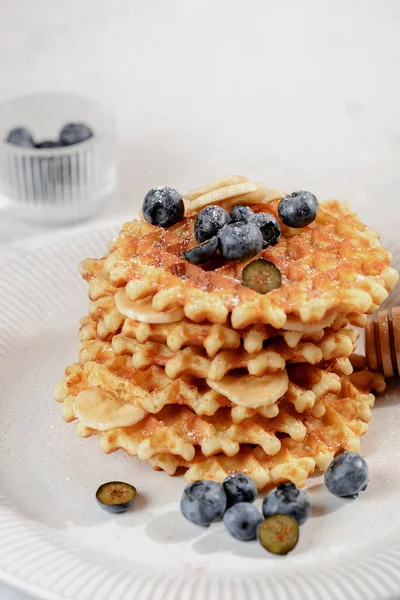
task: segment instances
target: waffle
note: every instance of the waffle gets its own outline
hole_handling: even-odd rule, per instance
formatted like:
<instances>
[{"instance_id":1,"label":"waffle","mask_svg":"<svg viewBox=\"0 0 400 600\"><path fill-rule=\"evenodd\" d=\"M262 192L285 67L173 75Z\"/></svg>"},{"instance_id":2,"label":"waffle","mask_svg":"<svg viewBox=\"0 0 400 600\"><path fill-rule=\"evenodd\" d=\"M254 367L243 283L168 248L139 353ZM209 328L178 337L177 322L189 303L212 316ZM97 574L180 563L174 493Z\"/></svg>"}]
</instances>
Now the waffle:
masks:
<instances>
[{"instance_id":1,"label":"waffle","mask_svg":"<svg viewBox=\"0 0 400 600\"><path fill-rule=\"evenodd\" d=\"M368 422L370 415L367 407L373 403L373 397L354 392L355 388L345 380L341 394L336 396L327 394L322 402L325 407L324 414L318 419L307 413L301 417L292 406L285 402L281 405L278 417L266 419L256 414L238 423L233 423L229 408L221 408L211 417L197 415L187 407L173 405L167 406L154 415L147 415L136 424L118 426L103 419L100 424L105 430L78 424L78 432L85 437L94 434L101 434L100 442L104 451L111 452L121 447L130 454L146 460L159 453L177 454L188 461L194 460L196 445L200 446L203 456L210 456L221 452L232 457L239 452L240 444L250 444L259 445L267 455L274 456L281 448L281 443L276 433L284 433L296 442L304 442L307 432L307 427L313 431L321 420L325 427L328 421L336 422L331 413L331 405L340 406L340 411L350 415L349 420L360 419L364 422ZM96 411L103 403L105 407L101 412L102 417L107 414L110 403L115 401L110 394L91 389L80 393L81 401L78 396L78 415L82 420L89 414L93 414L93 404L96 403ZM126 415L128 419L132 416L125 411L112 409L112 419L121 421ZM121 409L134 405L119 399ZM91 395L95 396L91 404Z\"/></svg>"},{"instance_id":2,"label":"waffle","mask_svg":"<svg viewBox=\"0 0 400 600\"><path fill-rule=\"evenodd\" d=\"M322 399L327 393L338 392L341 387L339 375L311 365L294 365L285 370L282 384L282 374L261 378L249 377L232 378L215 383L188 376L173 380L167 377L163 369L154 366L145 371L136 372L127 356L111 358L105 365L92 361L84 365L74 364L66 369L65 378L58 383L55 389L55 399L62 403L63 418L68 422L79 419L85 427L102 431L123 425L127 426L135 424L149 414L156 414L169 405L186 406L198 415L212 416L221 408L230 408L233 423L237 424L255 415L272 418L279 414L279 402L291 404L299 414L308 411L316 415L321 415ZM256 398L256 408L248 399ZM91 394L80 393L98 391L97 397ZM123 423L120 415L125 415L126 419ZM134 405L134 411L129 405Z\"/></svg>"},{"instance_id":3,"label":"waffle","mask_svg":"<svg viewBox=\"0 0 400 600\"><path fill-rule=\"evenodd\" d=\"M97 324L97 334L100 339L107 339L113 334L122 330L125 335L136 338L139 342L152 341L163 341L174 351L185 345L204 346L209 356L213 357L220 348L237 348L240 338L247 352L252 353L261 350L263 342L273 337L283 337L289 346L294 347L302 339L313 341L321 338L324 329L329 327L336 331L349 324L360 327L366 326L367 315L351 313L344 315L330 310L318 323L303 323L297 317L289 316L281 329L258 323L236 331L229 326L207 322L195 323L186 318L182 309L177 308L160 312L154 311L151 298L140 299L133 303L127 300L126 292L115 287L109 282L105 273L97 275L92 263L104 265L105 260L86 259L81 265L81 272L85 278L89 278L89 293L91 300L89 307L90 318ZM98 276L102 283L98 286Z\"/></svg>"},{"instance_id":4,"label":"waffle","mask_svg":"<svg viewBox=\"0 0 400 600\"><path fill-rule=\"evenodd\" d=\"M316 468L326 469L336 453L342 450L359 452L359 438L366 432L370 416L370 409L374 402L374 396L369 393L372 386L382 390L382 378L365 371L341 380L340 393L327 393L321 401L324 408L322 415L318 417L306 412L301 415L284 398L277 417L267 419L258 415L253 415L238 424L234 423L228 408L220 408L212 417L198 416L185 406L167 406L155 415L148 415L134 425L113 428L102 431L98 428L90 428L78 421L77 432L84 437L99 433L101 447L107 454L123 448L128 454L150 462L152 468L162 468L172 475L179 466L188 469L186 477L189 482L204 477L219 481L230 472L236 471L247 472L254 477L259 487L285 480L293 481L297 485L303 485L306 477ZM92 394L94 389L80 392L77 397L84 395L84 404L88 403L87 394ZM113 409L113 419L118 419L120 414ZM107 392L102 393L107 404ZM242 467L245 459L247 467ZM256 446L249 450L248 445ZM255 471L254 460L258 465Z\"/></svg>"},{"instance_id":5,"label":"waffle","mask_svg":"<svg viewBox=\"0 0 400 600\"><path fill-rule=\"evenodd\" d=\"M281 241L258 255L272 261L281 271L283 285L264 296L242 285L242 271L248 261L228 262L218 256L199 267L184 260L181 254L197 244L193 232L196 214L208 204L218 204L228 210L237 204L249 204L255 212L266 211L277 216L277 206L284 193L234 175L185 194L185 219L167 230L136 220L126 223L102 258L83 260L79 270L89 285L89 312L81 321L79 336L79 361L66 369L64 379L55 386L55 398L61 403L64 420L73 423L81 437L98 436L101 448L107 453L121 449L172 475L184 468L188 482L203 478L221 481L229 473L240 471L252 476L260 489L272 483L290 480L300 486L315 469L325 469L337 453L346 450L359 451L360 438L367 430L374 398L370 390L383 391L383 378L364 370L353 373L353 364L361 368L365 366L352 357L359 334L350 325L365 327L367 316L380 305L397 282L398 274L390 265L391 255L379 245L378 235L361 223L346 205L332 200L320 205L316 221L301 230L283 226Z\"/></svg>"},{"instance_id":6,"label":"waffle","mask_svg":"<svg viewBox=\"0 0 400 600\"><path fill-rule=\"evenodd\" d=\"M260 446L254 447L243 445L238 453L233 458L222 454L206 458L199 450L191 463L178 456L170 454L162 454L153 456L148 463L156 470L162 469L172 476L181 467L187 470L184 478L190 483L199 479L211 479L221 483L227 475L236 472L246 473L253 478L259 489L271 484L289 481L302 488L307 478L317 469L325 470L336 454L343 450L360 452L360 437L366 433L370 416L370 410L374 402L374 396L368 392L376 386L381 392L384 387L383 377L364 372L357 374L357 383L362 385L362 391L358 390L351 379L344 381L340 395L327 395L323 402L325 406L324 415L320 418L309 417L303 421L307 431L303 441L297 441L288 436L281 440L282 447L274 457L268 456Z\"/></svg>"},{"instance_id":7,"label":"waffle","mask_svg":"<svg viewBox=\"0 0 400 600\"><path fill-rule=\"evenodd\" d=\"M258 377L284 370L286 363L300 363L318 364L324 359L338 358L350 356L353 345L353 341L343 333L342 339L336 346L333 342L331 347L328 343L324 354L323 349L310 343L300 344L293 349L286 348L282 349L283 355L274 350L265 349L254 355L250 355L242 349L235 351L220 351L213 360L206 357L200 350L189 347L176 353L171 352L167 346L150 342L142 344L120 335L114 337L111 344L97 340L90 341L83 344L80 354L80 363L83 364L94 359L98 362L106 362L107 358L116 355L126 355L131 356L132 363L136 370L144 370L154 365L163 366L168 377L175 379L186 374L190 374L200 378L207 378L213 381L219 381L232 371L240 369Z\"/></svg>"},{"instance_id":8,"label":"waffle","mask_svg":"<svg viewBox=\"0 0 400 600\"><path fill-rule=\"evenodd\" d=\"M119 235L110 246L110 252L102 264L90 260L82 262L81 273L90 282L89 291L91 299L90 314L95 321L104 318L104 326L113 333L121 327L123 316L135 320L160 323L179 322L185 317L196 323L206 321L223 325L230 324L235 330L258 324L270 325L280 330L289 319L294 323L317 323L334 312L344 315L362 316L377 309L397 282L398 274L390 265L391 255L379 245L378 235L364 225L344 206L335 200L320 205L319 215L314 223L292 237L284 232L280 243L263 251L259 255L270 260L281 270L283 284L265 296L241 285L241 272L247 261L228 263L216 258L205 268L191 264L182 258L182 253L196 244L193 232L194 218L188 218L168 230L155 227L146 222L132 221L124 225ZM269 211L276 213L277 201L267 204Z\"/></svg>"},{"instance_id":9,"label":"waffle","mask_svg":"<svg viewBox=\"0 0 400 600\"><path fill-rule=\"evenodd\" d=\"M337 332L353 321L333 313L317 325L302 325L300 330L275 329L270 326L264 325L250 326L243 330L238 331L226 326L204 322L200 323L195 323L185 318L177 322L169 323L149 323L117 316L112 331L105 326L106 317L104 310L100 316L96 310L93 315L85 317L81 326L83 339L95 339L108 340L113 333L120 332L127 337L135 339L142 344L149 341L160 343L165 343L172 352L176 352L186 346L190 346L204 348L208 357L213 358L222 349L237 349L241 344L248 354L253 354L262 350L265 342L271 339L282 337L290 348L294 348L301 341L314 342L321 341L328 329ZM113 303L111 311L117 309ZM359 319L355 324L360 325ZM291 325L289 320L286 325ZM93 320L92 316L98 319Z\"/></svg>"},{"instance_id":10,"label":"waffle","mask_svg":"<svg viewBox=\"0 0 400 600\"><path fill-rule=\"evenodd\" d=\"M163 340L171 325L158 325L154 331L150 325L126 320L122 328L122 333L112 336L109 342L97 338L96 325L89 316L82 320L80 335L80 364L93 360L103 362L114 354L132 356L133 366L139 371L154 365L165 367L166 374L173 379L187 373L203 378L219 380L231 370L245 367L251 375L261 376L268 372L275 372L284 368L285 363L302 362L317 364L323 360L350 356L354 351L358 336L354 329L347 327L336 331L329 328L315 333L300 333L300 339L306 340L295 344L296 338L289 332L285 332L282 340L278 337L270 338L265 349L264 327L251 329L243 340L243 348L239 348L241 339L235 331L219 325L196 325L186 321L181 328L179 323L172 331L171 336L176 343L165 344L158 341L146 341L152 331L152 339ZM188 344L181 350L183 336L187 339L197 336L198 344ZM219 344L230 346L229 341L235 349L217 351ZM142 337L139 333L143 325L145 329ZM250 347L254 352L245 351ZM191 329L195 330L192 337Z\"/></svg>"},{"instance_id":11,"label":"waffle","mask_svg":"<svg viewBox=\"0 0 400 600\"><path fill-rule=\"evenodd\" d=\"M208 358L205 352L197 348L189 346L177 352L172 352L166 345L153 342L140 343L136 340L127 337L122 334L115 335L112 340L112 348L116 355L131 354L134 367L138 370L145 369L154 364L165 367L166 374L173 379L187 373L200 377L218 381L231 371L237 369L245 369L250 374L260 377L267 373L272 373L282 370L287 362L292 363L298 362L314 364L334 358L348 357L354 351L358 333L353 329L347 329L339 332L329 332L319 343L302 342L293 348L288 347L284 341L271 342L268 347L255 354L250 354L243 349L234 350L225 350L218 352L212 360Z\"/></svg>"}]
</instances>

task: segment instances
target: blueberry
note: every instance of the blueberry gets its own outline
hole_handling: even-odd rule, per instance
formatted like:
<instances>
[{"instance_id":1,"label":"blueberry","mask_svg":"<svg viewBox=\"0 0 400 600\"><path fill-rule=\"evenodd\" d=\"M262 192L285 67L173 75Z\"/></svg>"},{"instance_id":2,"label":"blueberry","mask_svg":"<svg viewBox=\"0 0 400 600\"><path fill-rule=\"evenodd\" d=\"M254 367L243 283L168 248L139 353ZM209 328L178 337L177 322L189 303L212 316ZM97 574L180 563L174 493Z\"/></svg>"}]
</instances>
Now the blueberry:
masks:
<instances>
[{"instance_id":1,"label":"blueberry","mask_svg":"<svg viewBox=\"0 0 400 600\"><path fill-rule=\"evenodd\" d=\"M46 148L44 149L60 147L60 145L59 143L54 141L49 140L47 141L43 141L36 144L36 148Z\"/></svg>"},{"instance_id":2,"label":"blueberry","mask_svg":"<svg viewBox=\"0 0 400 600\"><path fill-rule=\"evenodd\" d=\"M184 213L184 204L181 195L175 189L164 186L158 186L150 190L145 196L142 208L144 218L153 225L165 228L171 227L183 219Z\"/></svg>"},{"instance_id":3,"label":"blueberry","mask_svg":"<svg viewBox=\"0 0 400 600\"><path fill-rule=\"evenodd\" d=\"M129 484L123 482L113 481L104 484L99 487L96 493L96 499L101 507L108 512L113 513L119 513L126 512L133 504L136 498L137 494L136 488Z\"/></svg>"},{"instance_id":4,"label":"blueberry","mask_svg":"<svg viewBox=\"0 0 400 600\"><path fill-rule=\"evenodd\" d=\"M226 496L224 490L216 483L212 481L200 480L185 487L180 505L181 511L184 517L191 522L200 526L207 527L212 523L220 520L226 509Z\"/></svg>"},{"instance_id":5,"label":"blueberry","mask_svg":"<svg viewBox=\"0 0 400 600\"><path fill-rule=\"evenodd\" d=\"M296 520L301 525L307 520L310 510L310 503L308 494L304 491L297 488L293 483L281 484L265 496L262 509L264 517L267 518L276 514L285 514L290 516Z\"/></svg>"},{"instance_id":6,"label":"blueberry","mask_svg":"<svg viewBox=\"0 0 400 600\"><path fill-rule=\"evenodd\" d=\"M215 256L218 246L218 239L216 235L214 237L206 241L198 246L191 249L183 253L182 256L189 262L193 264L201 264L206 262Z\"/></svg>"},{"instance_id":7,"label":"blueberry","mask_svg":"<svg viewBox=\"0 0 400 600\"><path fill-rule=\"evenodd\" d=\"M271 245L277 244L280 239L281 235L281 229L278 221L273 215L269 213L265 213L261 212L254 215L254 216L251 220L260 230L263 236L263 247L266 248Z\"/></svg>"},{"instance_id":8,"label":"blueberry","mask_svg":"<svg viewBox=\"0 0 400 600\"><path fill-rule=\"evenodd\" d=\"M228 509L225 513L223 519L225 526L229 533L235 538L241 541L249 541L257 539L257 530L263 519L258 509L253 505L246 502L240 502Z\"/></svg>"},{"instance_id":9,"label":"blueberry","mask_svg":"<svg viewBox=\"0 0 400 600\"><path fill-rule=\"evenodd\" d=\"M7 136L6 141L11 144L23 147L34 147L35 145L32 135L28 130L22 127L18 127L13 129L9 132Z\"/></svg>"},{"instance_id":10,"label":"blueberry","mask_svg":"<svg viewBox=\"0 0 400 600\"><path fill-rule=\"evenodd\" d=\"M264 258L260 258L248 263L242 271L242 284L246 287L248 287L261 294L265 294L281 286L282 280L281 274L278 268L270 261Z\"/></svg>"},{"instance_id":11,"label":"blueberry","mask_svg":"<svg viewBox=\"0 0 400 600\"><path fill-rule=\"evenodd\" d=\"M340 497L357 497L360 491L366 490L369 472L367 463L360 455L352 452L346 452L336 457L329 466L325 474L325 482L326 486L331 493Z\"/></svg>"},{"instance_id":12,"label":"blueberry","mask_svg":"<svg viewBox=\"0 0 400 600\"><path fill-rule=\"evenodd\" d=\"M280 202L278 206L278 214L283 223L288 226L294 228L301 228L306 226L315 220L318 210L318 200L313 194L307 191L298 190L284 197Z\"/></svg>"},{"instance_id":13,"label":"blueberry","mask_svg":"<svg viewBox=\"0 0 400 600\"><path fill-rule=\"evenodd\" d=\"M194 234L197 241L201 243L217 235L222 228L230 222L229 215L222 207L215 205L209 205L202 209L197 215L194 226Z\"/></svg>"},{"instance_id":14,"label":"blueberry","mask_svg":"<svg viewBox=\"0 0 400 600\"><path fill-rule=\"evenodd\" d=\"M253 218L255 213L250 207L243 205L237 205L232 208L229 214L230 219L231 223L240 222L244 222L244 223L248 222Z\"/></svg>"},{"instance_id":15,"label":"blueberry","mask_svg":"<svg viewBox=\"0 0 400 600\"><path fill-rule=\"evenodd\" d=\"M227 497L227 506L229 507L242 502L253 503L258 495L257 487L253 480L249 476L239 473L235 473L228 476L224 481L222 485Z\"/></svg>"},{"instance_id":16,"label":"blueberry","mask_svg":"<svg viewBox=\"0 0 400 600\"><path fill-rule=\"evenodd\" d=\"M298 542L299 536L299 523L293 518L286 514L276 514L265 519L260 525L257 532L259 541L262 547L269 552L278 555L285 555L295 548Z\"/></svg>"},{"instance_id":17,"label":"blueberry","mask_svg":"<svg viewBox=\"0 0 400 600\"><path fill-rule=\"evenodd\" d=\"M59 140L61 145L66 146L72 145L83 142L93 136L93 132L87 125L80 123L69 123L64 126L61 130L59 136Z\"/></svg>"},{"instance_id":18,"label":"blueberry","mask_svg":"<svg viewBox=\"0 0 400 600\"><path fill-rule=\"evenodd\" d=\"M256 225L249 223L236 223L224 227L219 234L219 248L223 257L229 260L241 260L255 256L262 250L263 242L263 238L261 232Z\"/></svg>"}]
</instances>

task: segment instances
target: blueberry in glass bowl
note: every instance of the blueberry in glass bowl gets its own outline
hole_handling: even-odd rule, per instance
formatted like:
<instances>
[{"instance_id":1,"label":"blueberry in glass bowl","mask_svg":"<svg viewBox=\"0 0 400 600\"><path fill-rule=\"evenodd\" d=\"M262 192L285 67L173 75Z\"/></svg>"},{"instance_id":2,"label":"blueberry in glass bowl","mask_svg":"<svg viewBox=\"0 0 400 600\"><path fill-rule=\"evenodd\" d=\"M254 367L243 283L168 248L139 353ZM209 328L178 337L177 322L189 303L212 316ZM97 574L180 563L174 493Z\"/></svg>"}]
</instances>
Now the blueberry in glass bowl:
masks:
<instances>
[{"instance_id":1,"label":"blueberry in glass bowl","mask_svg":"<svg viewBox=\"0 0 400 600\"><path fill-rule=\"evenodd\" d=\"M117 179L116 162L116 121L113 113L96 101L76 94L64 93L38 93L12 100L0 106L0 193L5 200L9 214L19 218L44 222L55 222L63 224L79 220L100 212L115 191Z\"/></svg>"}]
</instances>

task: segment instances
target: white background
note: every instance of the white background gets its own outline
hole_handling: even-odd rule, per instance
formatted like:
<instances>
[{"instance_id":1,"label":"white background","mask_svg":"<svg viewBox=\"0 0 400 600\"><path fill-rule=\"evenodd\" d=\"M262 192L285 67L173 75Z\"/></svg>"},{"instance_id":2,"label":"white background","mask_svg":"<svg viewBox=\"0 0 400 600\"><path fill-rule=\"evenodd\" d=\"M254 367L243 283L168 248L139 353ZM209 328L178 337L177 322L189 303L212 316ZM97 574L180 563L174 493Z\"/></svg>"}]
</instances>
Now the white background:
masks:
<instances>
[{"instance_id":1,"label":"white background","mask_svg":"<svg viewBox=\"0 0 400 600\"><path fill-rule=\"evenodd\" d=\"M232 173L243 174L289 191L298 188L309 189L321 199L333 196L349 200L362 215L365 203L377 203L375 226L400 215L387 215L381 206L386 196L397 196L400 188L400 44L399 40L400 8L399 0L77 0L0 0L0 101L29 92L54 90L73 91L95 97L114 108L119 120L120 154L120 192L101 218L116 220L119 214L132 214L140 205L145 192L154 185L169 184L183 192L216 177ZM50 230L14 222L0 212L0 265L46 241ZM0 600L13 600L23 598L0 585Z\"/></svg>"}]
</instances>

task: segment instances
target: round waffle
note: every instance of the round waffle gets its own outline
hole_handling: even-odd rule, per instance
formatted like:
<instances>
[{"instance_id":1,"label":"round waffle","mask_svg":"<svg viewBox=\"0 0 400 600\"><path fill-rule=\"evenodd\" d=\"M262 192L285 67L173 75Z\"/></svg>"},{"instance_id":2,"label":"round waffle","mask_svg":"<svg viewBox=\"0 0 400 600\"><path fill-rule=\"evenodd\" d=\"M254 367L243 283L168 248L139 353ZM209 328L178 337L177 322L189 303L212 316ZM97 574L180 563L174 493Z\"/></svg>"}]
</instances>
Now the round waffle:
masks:
<instances>
[{"instance_id":1,"label":"round waffle","mask_svg":"<svg viewBox=\"0 0 400 600\"><path fill-rule=\"evenodd\" d=\"M231 262L216 258L205 267L189 264L181 254L196 245L193 217L185 217L183 221L167 230L139 221L127 222L111 245L109 254L102 260L85 260L81 266L81 273L89 283L89 294L92 301L89 314L96 320L104 320L105 328L112 332L120 327L124 317L147 323L167 323L180 322L184 317L196 323L206 321L239 329L258 324L270 325L277 329L284 328L288 321L294 325L317 323L333 314L361 316L375 311L386 298L398 280L398 273L390 266L391 256L379 243L379 235L367 228L347 206L336 201L330 201L320 205L316 221L304 229L291 230L282 226L283 234L279 243L262 251L259 256L268 259L278 267L282 276L282 285L264 296L242 285L241 273L248 261ZM277 200L265 203L252 204L252 208L277 214Z\"/></svg>"}]
</instances>

